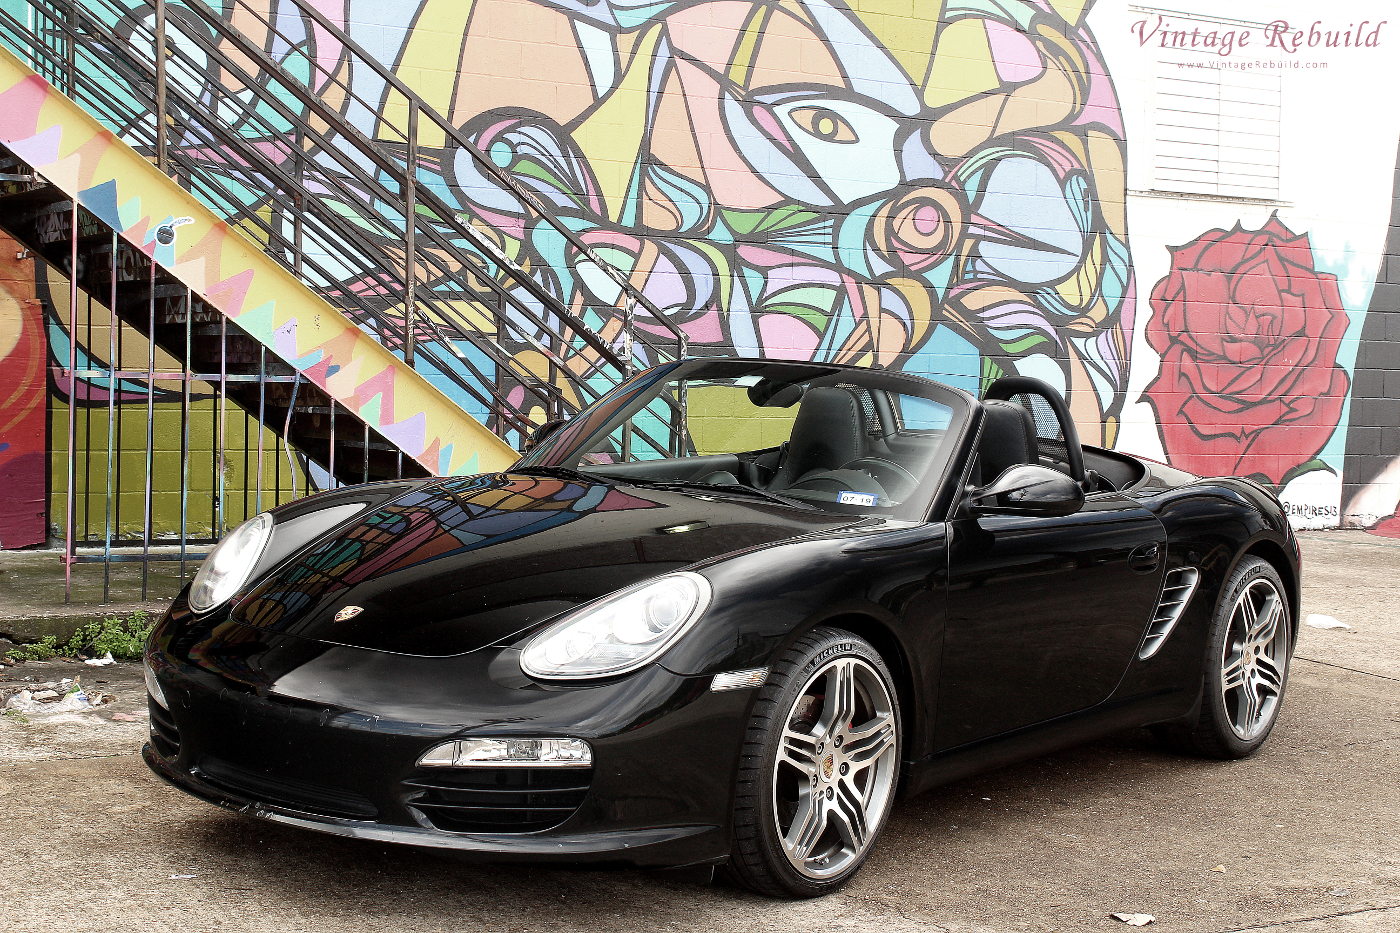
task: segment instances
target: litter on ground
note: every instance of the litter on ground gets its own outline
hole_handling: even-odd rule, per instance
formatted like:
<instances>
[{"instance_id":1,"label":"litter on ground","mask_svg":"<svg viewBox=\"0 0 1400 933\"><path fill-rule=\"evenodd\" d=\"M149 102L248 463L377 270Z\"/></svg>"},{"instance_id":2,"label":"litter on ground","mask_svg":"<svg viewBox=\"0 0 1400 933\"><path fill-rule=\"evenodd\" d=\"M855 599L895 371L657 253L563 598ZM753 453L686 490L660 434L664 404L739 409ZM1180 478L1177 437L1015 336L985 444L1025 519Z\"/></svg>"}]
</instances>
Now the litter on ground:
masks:
<instances>
[{"instance_id":1,"label":"litter on ground","mask_svg":"<svg viewBox=\"0 0 1400 933\"><path fill-rule=\"evenodd\" d=\"M112 701L114 696L94 691L90 693L85 690L79 681L67 678L60 681L27 686L8 696L0 708L7 712L42 716L89 711Z\"/></svg>"},{"instance_id":2,"label":"litter on ground","mask_svg":"<svg viewBox=\"0 0 1400 933\"><path fill-rule=\"evenodd\" d=\"M1109 915L1114 919L1118 920L1130 926L1143 926L1155 922L1155 917L1149 914L1116 912Z\"/></svg>"}]
</instances>

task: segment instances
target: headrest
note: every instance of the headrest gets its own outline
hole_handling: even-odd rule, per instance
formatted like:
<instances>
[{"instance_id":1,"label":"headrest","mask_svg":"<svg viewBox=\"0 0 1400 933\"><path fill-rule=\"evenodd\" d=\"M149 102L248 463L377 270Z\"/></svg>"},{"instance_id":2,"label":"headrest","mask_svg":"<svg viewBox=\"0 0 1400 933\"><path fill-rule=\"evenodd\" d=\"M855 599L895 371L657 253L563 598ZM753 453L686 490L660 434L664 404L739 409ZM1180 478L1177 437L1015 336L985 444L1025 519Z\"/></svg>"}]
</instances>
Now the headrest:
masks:
<instances>
[{"instance_id":1,"label":"headrest","mask_svg":"<svg viewBox=\"0 0 1400 933\"><path fill-rule=\"evenodd\" d=\"M982 484L990 483L1008 467L1021 464L1033 464L1037 462L1037 445L1035 423L1029 411L1019 404L1000 400L983 401L985 417L978 448Z\"/></svg>"},{"instance_id":2,"label":"headrest","mask_svg":"<svg viewBox=\"0 0 1400 933\"><path fill-rule=\"evenodd\" d=\"M770 380L762 380L749 387L747 393L750 400L755 406L786 408L796 403L802 398L804 391L801 383L783 383Z\"/></svg>"},{"instance_id":3,"label":"headrest","mask_svg":"<svg viewBox=\"0 0 1400 933\"><path fill-rule=\"evenodd\" d=\"M785 458L774 485L786 484L813 470L833 470L863 455L863 416L857 399L848 391L832 386L809 389L804 395L793 425Z\"/></svg>"}]
</instances>

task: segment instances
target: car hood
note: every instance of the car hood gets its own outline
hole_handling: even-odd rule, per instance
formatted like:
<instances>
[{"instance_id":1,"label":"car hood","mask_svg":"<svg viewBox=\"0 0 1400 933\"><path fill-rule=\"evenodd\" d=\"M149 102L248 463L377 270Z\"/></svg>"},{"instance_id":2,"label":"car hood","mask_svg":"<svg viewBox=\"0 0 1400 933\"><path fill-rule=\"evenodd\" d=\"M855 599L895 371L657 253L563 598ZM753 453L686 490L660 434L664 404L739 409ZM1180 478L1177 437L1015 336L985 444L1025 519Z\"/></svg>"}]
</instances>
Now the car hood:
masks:
<instances>
[{"instance_id":1,"label":"car hood","mask_svg":"<svg viewBox=\"0 0 1400 933\"><path fill-rule=\"evenodd\" d=\"M327 643L413 655L440 656L460 654L503 641L570 608L633 583L707 559L801 535L858 524L858 517L786 506L724 491L701 494L613 482L506 473L444 479L417 487L371 509L308 546L263 578L233 606L232 621L270 634L291 635Z\"/></svg>"}]
</instances>

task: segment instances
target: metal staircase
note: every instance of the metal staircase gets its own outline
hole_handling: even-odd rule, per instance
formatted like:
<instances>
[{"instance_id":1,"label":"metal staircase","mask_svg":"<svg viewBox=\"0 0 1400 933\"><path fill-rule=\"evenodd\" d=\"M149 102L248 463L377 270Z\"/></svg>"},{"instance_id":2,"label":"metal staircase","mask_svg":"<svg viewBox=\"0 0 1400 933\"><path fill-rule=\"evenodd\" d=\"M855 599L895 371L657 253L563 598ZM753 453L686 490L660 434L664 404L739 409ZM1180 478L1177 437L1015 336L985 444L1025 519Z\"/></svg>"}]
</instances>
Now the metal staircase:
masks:
<instances>
[{"instance_id":1,"label":"metal staircase","mask_svg":"<svg viewBox=\"0 0 1400 933\"><path fill-rule=\"evenodd\" d=\"M385 97L364 100L345 78L275 59L201 0L0 0L0 71L0 224L70 278L74 305L81 290L183 365L181 373L157 373L154 352L146 372L83 372L74 353L56 379L165 379L213 384L223 402L239 405L342 483L417 473L458 473L503 467L532 425L587 405L641 366L686 354L686 335L643 297L637 283L602 259L573 230L313 6L296 1L304 21L341 46L350 71L375 78ZM418 166L445 158L448 148L568 245L576 275L585 269L615 288L614 302L565 306L552 270L523 267L502 249L496 232L466 218L445 193L419 181ZM324 100L328 95L379 115L373 139ZM240 5L239 16L281 42L296 44L266 15ZM216 91L191 79L198 66L217 69ZM143 546L151 544L149 469ZM70 463L69 551L75 544Z\"/></svg>"},{"instance_id":2,"label":"metal staircase","mask_svg":"<svg viewBox=\"0 0 1400 933\"><path fill-rule=\"evenodd\" d=\"M297 2L299 16L344 51L346 73L372 77L386 97L368 101L343 76L325 74L309 54L292 75L285 55L280 63L201 0L173 4L155 0L25 0L29 23L0 11L0 40L28 57L36 71L65 77L58 87L231 223L245 231L291 272L507 439L515 443L538 420L566 415L598 397L639 366L684 355L686 338L635 286L442 116L311 4ZM596 275L612 282L618 294L613 305L566 307L548 284L553 270L524 269L499 249L495 232L470 223L438 190L418 182L417 166L446 158L468 158L478 172L530 212L529 223L547 224ZM273 18L250 5L238 5L239 22L265 31L264 43L298 47ZM376 138L367 138L340 110L324 102L329 95L341 99L343 110L376 113ZM216 69L219 84L213 89L190 77Z\"/></svg>"},{"instance_id":3,"label":"metal staircase","mask_svg":"<svg viewBox=\"0 0 1400 933\"><path fill-rule=\"evenodd\" d=\"M0 221L12 235L66 274L75 290L94 297L189 369L218 385L223 396L268 421L281 421L284 435L339 480L380 478L401 473L400 452L407 454L409 472L462 472L508 465L510 449L367 334L352 324L156 168L7 52L0 53L0 145L10 158L0 199ZM338 414L342 428L353 424L375 429L378 440L360 430L333 434Z\"/></svg>"}]
</instances>

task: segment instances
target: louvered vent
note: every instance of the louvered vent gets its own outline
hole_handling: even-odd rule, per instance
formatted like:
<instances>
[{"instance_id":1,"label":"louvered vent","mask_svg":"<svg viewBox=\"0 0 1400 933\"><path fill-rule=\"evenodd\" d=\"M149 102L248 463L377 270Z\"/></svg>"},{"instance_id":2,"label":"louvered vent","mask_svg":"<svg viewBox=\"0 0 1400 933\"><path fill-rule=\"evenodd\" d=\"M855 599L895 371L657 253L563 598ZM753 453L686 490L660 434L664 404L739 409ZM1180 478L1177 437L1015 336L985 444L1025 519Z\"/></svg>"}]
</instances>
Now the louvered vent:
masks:
<instances>
[{"instance_id":1,"label":"louvered vent","mask_svg":"<svg viewBox=\"0 0 1400 933\"><path fill-rule=\"evenodd\" d=\"M434 828L450 832L479 833L527 833L543 831L561 824L578 810L589 790L592 774L592 767L483 767L461 768L434 767L415 772L403 781L406 803Z\"/></svg>"},{"instance_id":2,"label":"louvered vent","mask_svg":"<svg viewBox=\"0 0 1400 933\"><path fill-rule=\"evenodd\" d=\"M148 695L150 745L163 757L172 762L179 756L180 736L179 730L171 713L160 706Z\"/></svg>"},{"instance_id":3,"label":"louvered vent","mask_svg":"<svg viewBox=\"0 0 1400 933\"><path fill-rule=\"evenodd\" d=\"M1170 570L1166 575L1161 596L1138 656L1141 660L1151 658L1165 642L1185 609L1201 576L1196 568L1186 567Z\"/></svg>"}]
</instances>

